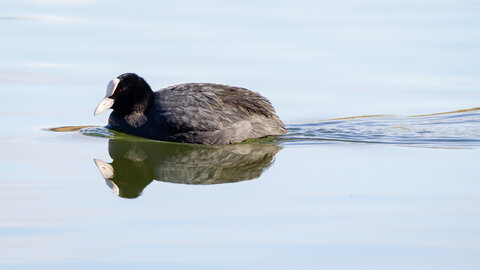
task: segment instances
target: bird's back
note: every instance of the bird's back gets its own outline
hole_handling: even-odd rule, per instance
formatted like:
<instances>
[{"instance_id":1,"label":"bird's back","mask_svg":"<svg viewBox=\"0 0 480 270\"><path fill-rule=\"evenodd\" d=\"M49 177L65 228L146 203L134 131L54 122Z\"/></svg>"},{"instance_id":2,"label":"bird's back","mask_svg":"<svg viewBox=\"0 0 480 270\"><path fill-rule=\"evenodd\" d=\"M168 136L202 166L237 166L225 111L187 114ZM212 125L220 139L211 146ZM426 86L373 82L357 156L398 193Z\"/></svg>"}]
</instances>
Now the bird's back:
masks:
<instances>
[{"instance_id":1,"label":"bird's back","mask_svg":"<svg viewBox=\"0 0 480 270\"><path fill-rule=\"evenodd\" d=\"M217 84L195 83L188 83L168 87L155 92L154 101L156 121L163 123L159 125L169 130L169 140L194 143L215 144L220 144L240 142L250 138L257 138L272 135L280 135L286 132L283 122L278 118L273 107L269 101L257 93L243 88Z\"/></svg>"}]
</instances>

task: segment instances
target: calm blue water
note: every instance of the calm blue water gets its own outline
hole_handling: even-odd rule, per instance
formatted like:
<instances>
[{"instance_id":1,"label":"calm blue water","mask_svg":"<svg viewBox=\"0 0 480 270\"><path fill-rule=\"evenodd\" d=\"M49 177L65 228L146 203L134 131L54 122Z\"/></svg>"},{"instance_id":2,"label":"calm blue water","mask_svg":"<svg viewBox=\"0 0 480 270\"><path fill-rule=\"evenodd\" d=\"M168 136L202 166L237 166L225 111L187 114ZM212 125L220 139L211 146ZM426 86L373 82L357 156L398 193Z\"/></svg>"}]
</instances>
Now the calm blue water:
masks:
<instances>
[{"instance_id":1,"label":"calm blue water","mask_svg":"<svg viewBox=\"0 0 480 270\"><path fill-rule=\"evenodd\" d=\"M176 1L128 1L23 0L0 2L0 105L0 269L193 269L478 269L480 265L480 192L478 162L480 155L479 69L480 55L480 3L476 1L270 1ZM104 129L108 112L93 118L93 110L103 96L107 82L123 72L137 72L156 89L184 82L213 82L247 87L269 98L290 132L282 137L247 144L212 147L173 144L140 139ZM84 127L62 132L53 132L48 129L68 126Z\"/></svg>"}]
</instances>

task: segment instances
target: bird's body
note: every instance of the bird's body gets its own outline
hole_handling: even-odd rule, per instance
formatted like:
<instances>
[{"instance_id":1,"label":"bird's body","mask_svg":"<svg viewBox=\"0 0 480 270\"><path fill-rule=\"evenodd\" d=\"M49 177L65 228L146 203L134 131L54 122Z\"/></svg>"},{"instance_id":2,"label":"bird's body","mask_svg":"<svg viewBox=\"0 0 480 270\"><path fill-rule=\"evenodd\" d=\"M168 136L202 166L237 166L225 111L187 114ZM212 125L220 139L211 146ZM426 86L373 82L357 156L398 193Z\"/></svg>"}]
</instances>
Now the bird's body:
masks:
<instances>
[{"instance_id":1,"label":"bird's body","mask_svg":"<svg viewBox=\"0 0 480 270\"><path fill-rule=\"evenodd\" d=\"M113 81L112 91L107 90L107 99L113 99L113 105L109 104L113 109L109 119L109 128L131 134L152 139L167 141L203 144L225 144L241 142L250 138L258 138L273 135L280 135L286 133L284 125L275 112L274 108L268 100L257 93L243 88L218 84L200 83L189 83L172 86L153 92L143 79L132 73L127 73L118 77L118 81Z\"/></svg>"}]
</instances>

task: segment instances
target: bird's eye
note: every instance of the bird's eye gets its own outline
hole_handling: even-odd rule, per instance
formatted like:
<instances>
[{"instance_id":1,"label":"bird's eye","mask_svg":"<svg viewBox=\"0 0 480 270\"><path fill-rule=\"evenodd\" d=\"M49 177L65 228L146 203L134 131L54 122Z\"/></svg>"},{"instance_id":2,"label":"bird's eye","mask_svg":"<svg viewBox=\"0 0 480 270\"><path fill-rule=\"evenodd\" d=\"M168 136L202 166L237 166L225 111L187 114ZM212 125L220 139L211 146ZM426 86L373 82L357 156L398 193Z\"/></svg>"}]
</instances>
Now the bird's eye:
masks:
<instances>
[{"instance_id":1,"label":"bird's eye","mask_svg":"<svg viewBox=\"0 0 480 270\"><path fill-rule=\"evenodd\" d=\"M120 93L124 91L121 89L118 90Z\"/></svg>"}]
</instances>

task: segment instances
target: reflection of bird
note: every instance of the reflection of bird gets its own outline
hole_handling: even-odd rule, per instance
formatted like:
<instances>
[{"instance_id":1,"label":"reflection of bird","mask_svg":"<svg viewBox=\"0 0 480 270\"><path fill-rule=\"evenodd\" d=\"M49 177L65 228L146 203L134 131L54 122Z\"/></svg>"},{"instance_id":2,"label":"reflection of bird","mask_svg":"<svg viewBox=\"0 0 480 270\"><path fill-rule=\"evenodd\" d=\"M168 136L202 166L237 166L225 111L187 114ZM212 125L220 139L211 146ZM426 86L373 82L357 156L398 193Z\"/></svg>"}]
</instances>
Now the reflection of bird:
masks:
<instances>
[{"instance_id":1,"label":"reflection of bird","mask_svg":"<svg viewBox=\"0 0 480 270\"><path fill-rule=\"evenodd\" d=\"M94 113L96 115L110 108L114 109L109 119L109 128L140 136L158 140L204 144L226 144L240 142L250 138L258 138L273 135L279 135L287 133L283 123L277 116L274 109L268 100L257 93L243 88L217 84L197 83L183 84L169 87L153 92L145 80L134 73L125 73L112 80L107 87L106 97L101 101Z\"/></svg>"},{"instance_id":2,"label":"reflection of bird","mask_svg":"<svg viewBox=\"0 0 480 270\"><path fill-rule=\"evenodd\" d=\"M215 184L235 182L257 178L271 165L277 152L282 148L275 144L240 144L220 146L207 146L187 144L167 143L145 140L136 140L110 139L109 144L109 154L113 160L111 164L95 159L96 163L107 183L120 197L134 198L139 196L144 188L153 180L176 183L191 184Z\"/></svg>"}]
</instances>

